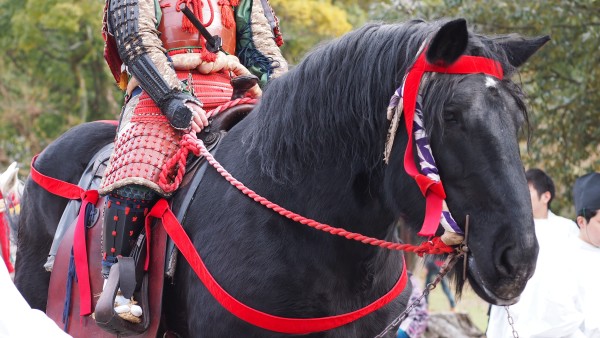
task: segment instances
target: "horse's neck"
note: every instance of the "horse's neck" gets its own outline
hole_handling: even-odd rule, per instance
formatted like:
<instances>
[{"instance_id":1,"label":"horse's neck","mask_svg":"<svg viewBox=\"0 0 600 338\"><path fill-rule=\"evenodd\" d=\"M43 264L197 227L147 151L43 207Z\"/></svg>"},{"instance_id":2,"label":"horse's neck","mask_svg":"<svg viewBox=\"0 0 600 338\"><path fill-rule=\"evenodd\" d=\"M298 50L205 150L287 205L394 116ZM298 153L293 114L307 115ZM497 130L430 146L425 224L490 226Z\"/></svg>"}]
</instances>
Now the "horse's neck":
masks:
<instances>
[{"instance_id":1,"label":"horse's neck","mask_svg":"<svg viewBox=\"0 0 600 338\"><path fill-rule=\"evenodd\" d=\"M239 168L234 175L239 180L258 193L264 192L271 202L287 207L294 212L317 221L369 236L381 238L388 235L396 217L388 206L392 205L385 200L384 177L385 168L382 167L371 171L352 170L353 164L349 158L346 163L328 163L316 168L313 163L305 163L302 168L294 168L302 174L300 182L278 182L261 171L260 159L252 156L247 156L248 150L244 140L248 139L246 124L255 123L251 116L234 128L223 141L219 152L226 153L227 166ZM285 161L284 157L272 161Z\"/></svg>"}]
</instances>

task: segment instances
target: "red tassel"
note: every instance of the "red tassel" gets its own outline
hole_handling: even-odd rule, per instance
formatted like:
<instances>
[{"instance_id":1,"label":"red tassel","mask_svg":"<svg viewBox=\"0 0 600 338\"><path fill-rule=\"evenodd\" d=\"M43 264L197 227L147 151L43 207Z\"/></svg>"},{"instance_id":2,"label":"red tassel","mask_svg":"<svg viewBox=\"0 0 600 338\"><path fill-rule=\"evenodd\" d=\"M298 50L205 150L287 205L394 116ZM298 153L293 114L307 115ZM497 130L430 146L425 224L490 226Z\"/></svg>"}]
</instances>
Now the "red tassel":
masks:
<instances>
[{"instance_id":1,"label":"red tassel","mask_svg":"<svg viewBox=\"0 0 600 338\"><path fill-rule=\"evenodd\" d=\"M273 32L275 36L275 41L278 47L281 47L284 43L283 37L278 27L275 27L273 30Z\"/></svg>"},{"instance_id":2,"label":"red tassel","mask_svg":"<svg viewBox=\"0 0 600 338\"><path fill-rule=\"evenodd\" d=\"M178 0L176 4L176 10L180 12L180 5L185 2L186 7L190 8L190 9L199 20L202 23L202 4L201 0ZM182 29L187 32L192 33L197 32L197 29L193 25L189 19L184 15L182 19Z\"/></svg>"},{"instance_id":3,"label":"red tassel","mask_svg":"<svg viewBox=\"0 0 600 338\"><path fill-rule=\"evenodd\" d=\"M176 4L176 10L180 12L180 6L183 2L191 10L201 23L203 22L202 7L202 0L178 0ZM200 52L201 58L204 62L214 62L216 59L216 54L209 52L206 48L206 42L203 37L199 36L202 48ZM182 29L187 32L192 33L198 32L198 31L189 20L186 16L183 16L182 23ZM228 0L220 0L218 4L225 8L229 8L230 24L233 22L233 13ZM210 20L206 23L202 23L205 27L211 25L213 18L213 9L211 3L209 3L211 14ZM226 2L228 6L223 6L220 2ZM224 20L223 24L227 27L227 23ZM224 14L226 11L222 11Z\"/></svg>"},{"instance_id":4,"label":"red tassel","mask_svg":"<svg viewBox=\"0 0 600 338\"><path fill-rule=\"evenodd\" d=\"M216 61L217 55L214 53L209 52L206 48L204 41L203 40L202 47L203 47L200 53L201 54L201 58L203 61L208 63Z\"/></svg>"},{"instance_id":5,"label":"red tassel","mask_svg":"<svg viewBox=\"0 0 600 338\"><path fill-rule=\"evenodd\" d=\"M232 28L233 27L235 22L234 19L232 6L229 0L219 0L218 3L221 9L221 19L224 27L228 28Z\"/></svg>"}]
</instances>

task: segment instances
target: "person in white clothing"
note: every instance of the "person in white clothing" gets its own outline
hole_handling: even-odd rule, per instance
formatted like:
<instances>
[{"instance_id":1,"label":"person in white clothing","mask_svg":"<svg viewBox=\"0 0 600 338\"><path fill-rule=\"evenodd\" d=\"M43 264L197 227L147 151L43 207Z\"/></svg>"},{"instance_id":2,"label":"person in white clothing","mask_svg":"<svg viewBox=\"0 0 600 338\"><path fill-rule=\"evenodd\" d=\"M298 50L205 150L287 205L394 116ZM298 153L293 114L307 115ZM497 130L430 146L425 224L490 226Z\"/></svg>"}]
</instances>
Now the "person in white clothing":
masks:
<instances>
[{"instance_id":1,"label":"person in white clothing","mask_svg":"<svg viewBox=\"0 0 600 338\"><path fill-rule=\"evenodd\" d=\"M573 253L568 253L561 249L568 238L575 238L578 234L577 225L569 219L555 215L550 209L551 203L555 196L555 187L553 181L544 171L535 168L527 171L526 176L531 196L532 209L535 226L535 231L539 246L539 250L535 273L528 282L526 287L521 296L519 302L509 307L510 314L514 322L514 327L521 337L534 337L525 334L527 327L534 325L527 319L537 308L536 304L541 287L552 274L556 274L558 270L555 262L559 254L573 257ZM513 329L509 324L507 311L505 307L491 305L487 332L487 338L504 338L513 337ZM562 337L552 335L539 337Z\"/></svg>"},{"instance_id":2,"label":"person in white clothing","mask_svg":"<svg viewBox=\"0 0 600 338\"><path fill-rule=\"evenodd\" d=\"M21 338L40 337L59 338L72 337L64 332L48 317L42 311L31 308L16 288L11 279L7 268L4 264L0 264L0 337Z\"/></svg>"}]
</instances>

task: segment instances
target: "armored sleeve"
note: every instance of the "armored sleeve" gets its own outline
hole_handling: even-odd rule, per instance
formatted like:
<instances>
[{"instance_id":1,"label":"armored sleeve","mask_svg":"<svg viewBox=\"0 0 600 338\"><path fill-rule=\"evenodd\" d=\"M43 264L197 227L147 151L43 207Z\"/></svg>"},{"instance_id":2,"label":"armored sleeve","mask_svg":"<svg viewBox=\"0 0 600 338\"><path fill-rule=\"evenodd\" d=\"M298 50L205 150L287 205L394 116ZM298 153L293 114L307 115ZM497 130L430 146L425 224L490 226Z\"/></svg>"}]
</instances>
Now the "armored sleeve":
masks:
<instances>
[{"instance_id":1,"label":"armored sleeve","mask_svg":"<svg viewBox=\"0 0 600 338\"><path fill-rule=\"evenodd\" d=\"M110 0L108 11L108 24L109 32L114 35L119 55L127 69L139 82L142 89L146 91L169 120L172 126L177 129L187 129L191 122L192 114L191 110L185 106L186 102L195 102L201 104L193 96L183 92L182 86L171 64L167 58L158 35L155 2L154 0Z\"/></svg>"}]
</instances>

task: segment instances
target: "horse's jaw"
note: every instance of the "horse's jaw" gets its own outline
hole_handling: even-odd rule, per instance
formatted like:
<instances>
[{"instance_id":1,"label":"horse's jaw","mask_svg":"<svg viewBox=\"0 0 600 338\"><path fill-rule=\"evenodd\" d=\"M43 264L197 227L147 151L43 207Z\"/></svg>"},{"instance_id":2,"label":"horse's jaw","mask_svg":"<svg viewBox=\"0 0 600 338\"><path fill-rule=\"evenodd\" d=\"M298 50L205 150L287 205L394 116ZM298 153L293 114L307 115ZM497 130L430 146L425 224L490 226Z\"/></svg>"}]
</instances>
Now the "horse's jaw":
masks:
<instances>
[{"instance_id":1,"label":"horse's jaw","mask_svg":"<svg viewBox=\"0 0 600 338\"><path fill-rule=\"evenodd\" d=\"M504 283L495 293L490 285L491 281L487 281L480 272L475 259L472 256L468 258L468 269L467 278L471 286L477 295L485 301L491 304L501 306L508 306L517 303L524 288L527 280L527 278L523 279L518 277L514 279L509 283ZM499 281L492 281L496 283Z\"/></svg>"}]
</instances>

